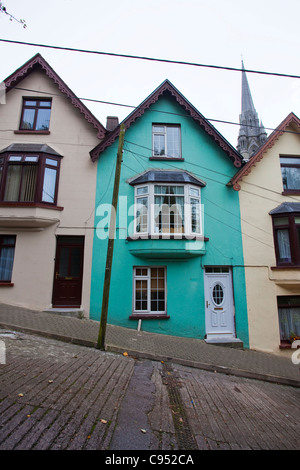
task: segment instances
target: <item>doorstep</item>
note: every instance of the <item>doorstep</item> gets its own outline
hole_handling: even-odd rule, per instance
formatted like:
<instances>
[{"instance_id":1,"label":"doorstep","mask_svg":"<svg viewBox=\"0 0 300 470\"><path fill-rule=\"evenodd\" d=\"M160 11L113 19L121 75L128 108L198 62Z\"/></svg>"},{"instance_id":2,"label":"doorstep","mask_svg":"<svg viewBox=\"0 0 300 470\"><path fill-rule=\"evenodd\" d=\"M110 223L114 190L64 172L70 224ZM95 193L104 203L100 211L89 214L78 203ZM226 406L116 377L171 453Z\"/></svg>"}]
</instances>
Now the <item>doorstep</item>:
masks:
<instances>
[{"instance_id":1,"label":"doorstep","mask_svg":"<svg viewBox=\"0 0 300 470\"><path fill-rule=\"evenodd\" d=\"M209 338L206 338L205 341L208 344L237 348L243 349L243 343L239 338L235 338L231 337L232 338L226 337L213 337Z\"/></svg>"},{"instance_id":2,"label":"doorstep","mask_svg":"<svg viewBox=\"0 0 300 470\"><path fill-rule=\"evenodd\" d=\"M43 312L48 313L56 314L58 315L67 316L75 318L82 319L84 318L84 310L79 308L51 308L43 310Z\"/></svg>"}]
</instances>

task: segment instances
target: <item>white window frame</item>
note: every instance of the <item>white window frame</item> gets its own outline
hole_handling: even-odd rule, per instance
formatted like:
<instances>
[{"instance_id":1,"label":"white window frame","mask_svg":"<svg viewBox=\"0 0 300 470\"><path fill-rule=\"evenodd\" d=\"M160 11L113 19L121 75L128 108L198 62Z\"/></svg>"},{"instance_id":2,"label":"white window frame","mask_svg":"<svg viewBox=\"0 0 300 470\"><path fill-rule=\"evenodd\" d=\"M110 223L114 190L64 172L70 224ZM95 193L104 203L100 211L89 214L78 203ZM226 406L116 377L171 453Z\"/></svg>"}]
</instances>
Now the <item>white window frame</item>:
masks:
<instances>
[{"instance_id":1,"label":"white window frame","mask_svg":"<svg viewBox=\"0 0 300 470\"><path fill-rule=\"evenodd\" d=\"M157 123L152 125L152 154L154 158L161 158L180 159L182 158L181 141L181 126L177 124L163 124ZM168 128L174 128L178 129L179 133L179 138L178 142L179 154L178 156L171 155L171 150L169 150L168 145L168 141L167 132ZM155 136L159 136L158 135L163 137L164 139L164 143L165 153L161 155L158 155L154 153L155 144L154 146L155 138ZM158 127L160 127L164 129L163 131L159 131L154 129Z\"/></svg>"},{"instance_id":2,"label":"white window frame","mask_svg":"<svg viewBox=\"0 0 300 470\"><path fill-rule=\"evenodd\" d=\"M134 266L133 269L133 314L144 315L166 315L167 309L167 281L166 276L167 274L165 266ZM164 310L160 311L151 311L151 269L153 268L164 269ZM147 281L147 310L140 310L136 309L136 280ZM136 271L138 269L147 270L147 274L137 276Z\"/></svg>"},{"instance_id":3,"label":"white window frame","mask_svg":"<svg viewBox=\"0 0 300 470\"><path fill-rule=\"evenodd\" d=\"M134 236L144 237L145 236L156 236L160 235L181 237L180 236L198 237L203 236L203 216L201 202L201 187L190 184L164 183L154 182L152 183L142 184L135 186L134 229ZM183 195L184 199L184 212L183 221L184 231L175 233L167 232L162 233L155 230L154 216L155 212L155 186L174 186L183 187L184 191ZM144 231L137 231L138 221L137 213L144 207L139 205L138 202L141 198L147 199L147 206L148 206L146 223L147 227ZM192 231L192 200L198 200L199 216L199 231ZM193 191L199 194L190 194ZM139 191L143 188L143 192Z\"/></svg>"}]
</instances>

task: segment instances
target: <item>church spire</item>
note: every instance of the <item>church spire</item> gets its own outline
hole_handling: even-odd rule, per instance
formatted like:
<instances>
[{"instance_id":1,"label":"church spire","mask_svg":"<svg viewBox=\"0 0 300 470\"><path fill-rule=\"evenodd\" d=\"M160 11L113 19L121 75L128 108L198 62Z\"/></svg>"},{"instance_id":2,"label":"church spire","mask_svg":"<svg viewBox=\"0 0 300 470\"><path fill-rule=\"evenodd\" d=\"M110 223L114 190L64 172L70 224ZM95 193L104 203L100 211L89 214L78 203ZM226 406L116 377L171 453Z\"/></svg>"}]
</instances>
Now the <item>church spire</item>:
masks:
<instances>
[{"instance_id":1,"label":"church spire","mask_svg":"<svg viewBox=\"0 0 300 470\"><path fill-rule=\"evenodd\" d=\"M237 149L241 154L245 161L249 160L257 151L266 140L267 139L267 135L263 125L259 121L258 115L255 109L247 77L244 66L243 59L242 62L242 88L241 105L240 126Z\"/></svg>"}]
</instances>

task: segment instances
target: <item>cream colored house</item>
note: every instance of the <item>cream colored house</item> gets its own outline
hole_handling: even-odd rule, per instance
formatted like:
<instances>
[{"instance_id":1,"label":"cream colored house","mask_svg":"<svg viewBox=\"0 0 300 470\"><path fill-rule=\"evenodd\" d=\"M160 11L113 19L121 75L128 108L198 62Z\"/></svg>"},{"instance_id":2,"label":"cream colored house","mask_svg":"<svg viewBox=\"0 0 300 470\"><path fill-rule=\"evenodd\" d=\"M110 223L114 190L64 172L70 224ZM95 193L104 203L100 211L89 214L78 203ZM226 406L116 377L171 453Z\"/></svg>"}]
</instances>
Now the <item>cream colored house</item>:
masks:
<instances>
[{"instance_id":1,"label":"cream colored house","mask_svg":"<svg viewBox=\"0 0 300 470\"><path fill-rule=\"evenodd\" d=\"M289 356L293 334L300 337L300 119L291 112L287 117L269 137L265 143L229 183L235 190L239 191L240 200L247 296L250 348Z\"/></svg>"},{"instance_id":2,"label":"cream colored house","mask_svg":"<svg viewBox=\"0 0 300 470\"><path fill-rule=\"evenodd\" d=\"M5 80L6 94L0 105L0 302L41 310L53 308L81 309L87 315L89 311L96 175L96 165L92 162L89 153L105 135L106 130L54 71L41 55L37 54Z\"/></svg>"}]
</instances>

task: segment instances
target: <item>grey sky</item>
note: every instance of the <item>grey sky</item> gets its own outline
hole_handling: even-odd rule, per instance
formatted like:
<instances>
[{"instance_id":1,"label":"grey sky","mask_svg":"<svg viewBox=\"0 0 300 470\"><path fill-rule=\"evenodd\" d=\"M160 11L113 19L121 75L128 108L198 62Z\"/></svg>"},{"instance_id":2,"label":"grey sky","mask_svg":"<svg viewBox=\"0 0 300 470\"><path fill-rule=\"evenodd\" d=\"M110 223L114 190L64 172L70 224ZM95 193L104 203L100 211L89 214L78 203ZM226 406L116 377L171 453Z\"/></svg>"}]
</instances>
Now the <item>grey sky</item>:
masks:
<instances>
[{"instance_id":1,"label":"grey sky","mask_svg":"<svg viewBox=\"0 0 300 470\"><path fill-rule=\"evenodd\" d=\"M242 0L153 0L149 2L142 0L115 0L111 2L100 0L54 0L50 1L34 0L3 0L7 10L18 18L26 18L28 29L0 14L0 38L21 41L94 50L226 66L240 68L242 55L246 69L260 70L300 75L300 68L297 53L300 43L299 22L300 0L289 0L285 3L278 0L254 0L250 2ZM39 51L78 97L94 99L137 106L167 77L206 118L238 122L241 109L241 73L179 65L149 62L15 45L0 42L0 82ZM274 128L292 111L300 117L300 79L282 78L252 74L247 74L256 110L265 127ZM121 121L132 110L118 107L84 102L104 126L108 115L118 115ZM234 147L237 142L238 126L212 123Z\"/></svg>"}]
</instances>

